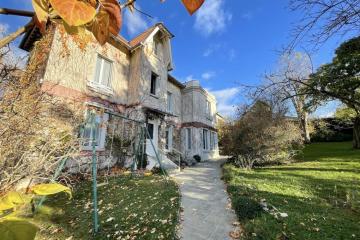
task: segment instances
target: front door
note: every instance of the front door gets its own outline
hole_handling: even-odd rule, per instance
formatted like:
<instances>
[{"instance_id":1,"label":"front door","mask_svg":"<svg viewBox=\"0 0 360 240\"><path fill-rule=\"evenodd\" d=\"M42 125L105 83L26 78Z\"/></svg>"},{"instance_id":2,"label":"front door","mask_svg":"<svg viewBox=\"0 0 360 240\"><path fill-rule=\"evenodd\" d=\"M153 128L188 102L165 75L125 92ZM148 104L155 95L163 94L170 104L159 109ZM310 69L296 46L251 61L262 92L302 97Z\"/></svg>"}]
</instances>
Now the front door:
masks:
<instances>
[{"instance_id":1,"label":"front door","mask_svg":"<svg viewBox=\"0 0 360 240\"><path fill-rule=\"evenodd\" d=\"M157 120L149 120L147 126L148 131L150 136L150 140L148 135L146 142L146 153L147 155L155 158L156 160L156 155L155 150L158 151L158 137L159 121ZM152 140L152 144L151 142Z\"/></svg>"}]
</instances>

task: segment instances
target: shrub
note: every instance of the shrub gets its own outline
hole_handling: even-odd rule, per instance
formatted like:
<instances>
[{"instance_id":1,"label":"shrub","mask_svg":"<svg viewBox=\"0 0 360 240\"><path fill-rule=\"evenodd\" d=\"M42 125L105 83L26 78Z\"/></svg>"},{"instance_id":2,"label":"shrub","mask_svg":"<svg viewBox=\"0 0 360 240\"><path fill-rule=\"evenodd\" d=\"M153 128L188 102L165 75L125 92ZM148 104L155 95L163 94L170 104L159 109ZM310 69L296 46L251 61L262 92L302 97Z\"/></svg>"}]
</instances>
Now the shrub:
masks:
<instances>
[{"instance_id":1,"label":"shrub","mask_svg":"<svg viewBox=\"0 0 360 240\"><path fill-rule=\"evenodd\" d=\"M353 138L353 123L350 121L342 119L330 118L327 118L323 119L316 119L311 122L314 126L314 130L311 135L311 141L314 142L334 142L351 141Z\"/></svg>"},{"instance_id":2,"label":"shrub","mask_svg":"<svg viewBox=\"0 0 360 240\"><path fill-rule=\"evenodd\" d=\"M259 165L275 163L281 163L292 158L296 154L298 149L302 146L302 138L300 128L293 122L285 117L284 111L281 108L275 107L268 103L263 101L258 101L238 116L240 117L227 127L226 136L227 141L226 154L233 156L232 161L235 165L244 168L252 168Z\"/></svg>"}]
</instances>

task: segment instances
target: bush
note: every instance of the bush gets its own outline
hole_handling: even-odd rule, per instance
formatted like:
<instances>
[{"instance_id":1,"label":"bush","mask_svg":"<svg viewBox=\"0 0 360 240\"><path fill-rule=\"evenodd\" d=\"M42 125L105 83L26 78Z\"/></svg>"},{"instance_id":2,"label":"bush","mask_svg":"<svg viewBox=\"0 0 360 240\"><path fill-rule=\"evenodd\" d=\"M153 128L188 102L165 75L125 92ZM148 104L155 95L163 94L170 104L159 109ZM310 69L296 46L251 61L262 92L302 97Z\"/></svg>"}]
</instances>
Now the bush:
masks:
<instances>
[{"instance_id":1,"label":"bush","mask_svg":"<svg viewBox=\"0 0 360 240\"><path fill-rule=\"evenodd\" d=\"M200 161L201 163L201 157L199 155L195 155L192 157L196 160L195 161L199 163Z\"/></svg>"},{"instance_id":2,"label":"bush","mask_svg":"<svg viewBox=\"0 0 360 240\"><path fill-rule=\"evenodd\" d=\"M311 141L314 142L336 142L351 141L353 138L353 124L351 121L333 118L325 118L323 119L316 119L312 121L313 127L314 125L314 130L311 134Z\"/></svg>"},{"instance_id":3,"label":"bush","mask_svg":"<svg viewBox=\"0 0 360 240\"><path fill-rule=\"evenodd\" d=\"M251 168L266 164L281 163L290 159L295 155L302 145L303 142L300 128L293 122L285 117L284 110L262 101L259 101L239 115L241 116L231 124L227 126L225 139L227 139L226 154L234 157L231 162L240 167L245 168Z\"/></svg>"}]
</instances>

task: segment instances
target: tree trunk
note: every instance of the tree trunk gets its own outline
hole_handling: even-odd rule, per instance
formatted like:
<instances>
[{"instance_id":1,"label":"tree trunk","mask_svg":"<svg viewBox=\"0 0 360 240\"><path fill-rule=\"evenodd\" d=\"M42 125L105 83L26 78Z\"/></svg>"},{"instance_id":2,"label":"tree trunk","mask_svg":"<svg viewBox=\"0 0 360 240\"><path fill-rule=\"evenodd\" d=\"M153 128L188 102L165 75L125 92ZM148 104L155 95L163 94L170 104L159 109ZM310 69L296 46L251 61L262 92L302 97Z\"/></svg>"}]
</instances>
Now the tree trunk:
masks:
<instances>
[{"instance_id":1,"label":"tree trunk","mask_svg":"<svg viewBox=\"0 0 360 240\"><path fill-rule=\"evenodd\" d=\"M358 149L360 149L360 115L359 115L355 118L354 122L353 133L353 148Z\"/></svg>"},{"instance_id":2,"label":"tree trunk","mask_svg":"<svg viewBox=\"0 0 360 240\"><path fill-rule=\"evenodd\" d=\"M305 143L309 143L311 142L310 137L308 122L308 113L303 111L300 117L300 127L302 131L302 135Z\"/></svg>"}]
</instances>

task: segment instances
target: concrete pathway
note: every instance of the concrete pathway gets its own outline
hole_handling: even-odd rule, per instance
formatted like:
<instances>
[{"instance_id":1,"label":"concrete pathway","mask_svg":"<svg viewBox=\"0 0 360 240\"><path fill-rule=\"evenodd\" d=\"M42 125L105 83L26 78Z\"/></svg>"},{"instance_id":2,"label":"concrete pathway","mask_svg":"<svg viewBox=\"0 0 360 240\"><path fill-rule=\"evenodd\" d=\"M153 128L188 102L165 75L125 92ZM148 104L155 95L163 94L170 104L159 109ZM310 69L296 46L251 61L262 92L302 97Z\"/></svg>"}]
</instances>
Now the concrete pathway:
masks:
<instances>
[{"instance_id":1,"label":"concrete pathway","mask_svg":"<svg viewBox=\"0 0 360 240\"><path fill-rule=\"evenodd\" d=\"M182 220L180 231L180 235L183 240L222 240L231 239L229 233L235 229L232 223L236 221L235 213L230 208L230 202L224 184L221 179L221 168L220 166L223 160L212 160L212 161L201 163L194 167L190 167L185 169L180 173L172 175L180 185L182 197L182 206L184 210Z\"/></svg>"}]
</instances>

